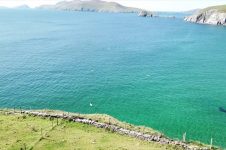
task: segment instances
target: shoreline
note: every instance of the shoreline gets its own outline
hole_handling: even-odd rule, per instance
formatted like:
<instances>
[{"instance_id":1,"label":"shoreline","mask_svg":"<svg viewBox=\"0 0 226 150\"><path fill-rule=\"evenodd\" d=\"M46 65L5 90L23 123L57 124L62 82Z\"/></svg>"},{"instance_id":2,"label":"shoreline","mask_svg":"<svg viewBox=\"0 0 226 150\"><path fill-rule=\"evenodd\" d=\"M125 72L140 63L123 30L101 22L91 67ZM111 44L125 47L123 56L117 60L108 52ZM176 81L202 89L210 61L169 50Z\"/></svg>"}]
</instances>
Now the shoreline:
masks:
<instances>
[{"instance_id":1,"label":"shoreline","mask_svg":"<svg viewBox=\"0 0 226 150\"><path fill-rule=\"evenodd\" d=\"M12 114L16 115L17 114L30 115L35 117L39 117L55 119L60 119L67 120L71 122L75 122L90 125L95 127L104 129L123 135L136 138L145 141L150 142L154 142L163 145L169 145L179 147L188 150L203 150L216 149L214 148L216 147L203 144L202 143L198 144L195 143L171 139L165 136L161 133L150 128L144 127L143 126L143 131L140 131L141 127L139 126L135 126L130 124L124 123L108 115L100 114L79 114L61 111L49 110L25 110L19 109L21 110L15 109L0 109L1 114L2 112L6 114Z\"/></svg>"}]
</instances>

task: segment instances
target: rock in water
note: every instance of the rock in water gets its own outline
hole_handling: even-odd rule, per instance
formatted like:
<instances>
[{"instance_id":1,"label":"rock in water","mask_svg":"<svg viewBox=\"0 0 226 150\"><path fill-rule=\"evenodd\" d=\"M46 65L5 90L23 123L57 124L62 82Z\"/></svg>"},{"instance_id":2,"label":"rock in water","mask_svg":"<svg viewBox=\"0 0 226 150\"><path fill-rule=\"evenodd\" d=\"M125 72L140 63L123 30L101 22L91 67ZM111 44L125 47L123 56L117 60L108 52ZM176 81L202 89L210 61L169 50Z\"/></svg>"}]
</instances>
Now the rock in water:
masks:
<instances>
[{"instance_id":1,"label":"rock in water","mask_svg":"<svg viewBox=\"0 0 226 150\"><path fill-rule=\"evenodd\" d=\"M141 11L138 15L138 16L143 17L147 17L147 12L145 11Z\"/></svg>"},{"instance_id":2,"label":"rock in water","mask_svg":"<svg viewBox=\"0 0 226 150\"><path fill-rule=\"evenodd\" d=\"M202 24L220 25L222 25L226 26L226 5L224 6L220 6L210 7L199 11L190 16L184 18L185 21L197 23ZM225 10L221 8L225 7Z\"/></svg>"},{"instance_id":3,"label":"rock in water","mask_svg":"<svg viewBox=\"0 0 226 150\"><path fill-rule=\"evenodd\" d=\"M147 11L141 11L138 15L138 16L143 17L152 17L153 15L153 14Z\"/></svg>"}]
</instances>

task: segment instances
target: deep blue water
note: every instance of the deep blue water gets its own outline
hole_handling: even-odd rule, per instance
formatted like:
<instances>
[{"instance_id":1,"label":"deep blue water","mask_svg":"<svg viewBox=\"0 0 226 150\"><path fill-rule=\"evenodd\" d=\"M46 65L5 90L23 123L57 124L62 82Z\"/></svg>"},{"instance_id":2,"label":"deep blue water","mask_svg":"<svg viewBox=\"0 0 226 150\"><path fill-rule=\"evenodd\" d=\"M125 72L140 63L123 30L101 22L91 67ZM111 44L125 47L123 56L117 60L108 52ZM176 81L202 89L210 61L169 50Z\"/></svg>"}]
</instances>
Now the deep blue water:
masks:
<instances>
[{"instance_id":1,"label":"deep blue water","mask_svg":"<svg viewBox=\"0 0 226 150\"><path fill-rule=\"evenodd\" d=\"M46 108L85 113L105 113L127 122L139 125L145 125L158 130L172 138L182 138L182 134L186 131L188 139L209 143L212 136L215 145L226 147L226 113L219 111L219 107L226 108L226 28L213 26L192 24L184 22L181 16L177 19L157 18L145 18L139 17L135 14L120 14L52 11L30 10L13 10L1 9L0 14L0 107L19 107L35 109ZM88 106L92 103L93 107Z\"/></svg>"}]
</instances>

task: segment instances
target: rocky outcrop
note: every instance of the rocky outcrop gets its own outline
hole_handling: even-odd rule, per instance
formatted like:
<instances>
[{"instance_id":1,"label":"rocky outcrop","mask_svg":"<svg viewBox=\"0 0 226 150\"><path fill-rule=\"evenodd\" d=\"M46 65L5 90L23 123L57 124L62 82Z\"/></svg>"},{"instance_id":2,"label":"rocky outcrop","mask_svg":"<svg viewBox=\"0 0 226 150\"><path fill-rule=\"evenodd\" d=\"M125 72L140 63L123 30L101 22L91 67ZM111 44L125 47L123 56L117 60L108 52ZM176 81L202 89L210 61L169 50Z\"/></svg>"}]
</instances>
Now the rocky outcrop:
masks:
<instances>
[{"instance_id":1,"label":"rocky outcrop","mask_svg":"<svg viewBox=\"0 0 226 150\"><path fill-rule=\"evenodd\" d=\"M210 9L205 9L193 14L194 15L189 16L184 18L185 21L196 23L203 24L218 25L222 25L226 26L226 12L220 11L216 8L212 8Z\"/></svg>"},{"instance_id":2,"label":"rocky outcrop","mask_svg":"<svg viewBox=\"0 0 226 150\"><path fill-rule=\"evenodd\" d=\"M140 12L139 12L138 16L143 17L153 17L153 14L147 11L142 11Z\"/></svg>"}]
</instances>

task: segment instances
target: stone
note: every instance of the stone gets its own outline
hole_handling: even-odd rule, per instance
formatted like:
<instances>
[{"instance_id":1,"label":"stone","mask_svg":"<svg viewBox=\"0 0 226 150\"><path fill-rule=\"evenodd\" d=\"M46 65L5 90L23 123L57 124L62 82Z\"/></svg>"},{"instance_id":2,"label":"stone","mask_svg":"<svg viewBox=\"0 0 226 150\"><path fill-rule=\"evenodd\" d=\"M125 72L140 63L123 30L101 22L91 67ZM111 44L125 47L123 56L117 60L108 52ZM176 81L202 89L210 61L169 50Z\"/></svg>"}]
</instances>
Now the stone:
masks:
<instances>
[{"instance_id":1,"label":"stone","mask_svg":"<svg viewBox=\"0 0 226 150\"><path fill-rule=\"evenodd\" d=\"M142 10L144 11L139 12L138 16L143 17L152 17L153 15L153 14L147 11Z\"/></svg>"}]
</instances>

